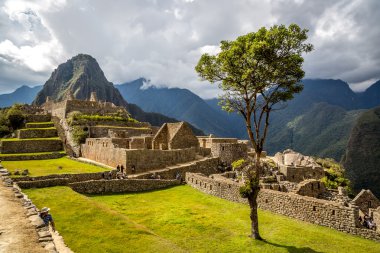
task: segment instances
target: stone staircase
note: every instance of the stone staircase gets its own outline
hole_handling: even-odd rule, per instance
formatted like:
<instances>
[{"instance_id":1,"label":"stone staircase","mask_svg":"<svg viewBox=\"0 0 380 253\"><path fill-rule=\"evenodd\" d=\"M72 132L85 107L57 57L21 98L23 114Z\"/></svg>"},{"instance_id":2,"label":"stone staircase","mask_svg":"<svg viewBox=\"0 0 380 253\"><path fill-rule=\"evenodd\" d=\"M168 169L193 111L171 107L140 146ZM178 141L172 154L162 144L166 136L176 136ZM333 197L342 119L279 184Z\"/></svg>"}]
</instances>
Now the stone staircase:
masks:
<instances>
[{"instance_id":1,"label":"stone staircase","mask_svg":"<svg viewBox=\"0 0 380 253\"><path fill-rule=\"evenodd\" d=\"M58 135L56 128L51 120L51 116L47 114L42 115L31 115L26 117L27 121L24 129L17 130L16 138L0 139L0 160L34 160L58 158L65 155L62 142Z\"/></svg>"}]
</instances>

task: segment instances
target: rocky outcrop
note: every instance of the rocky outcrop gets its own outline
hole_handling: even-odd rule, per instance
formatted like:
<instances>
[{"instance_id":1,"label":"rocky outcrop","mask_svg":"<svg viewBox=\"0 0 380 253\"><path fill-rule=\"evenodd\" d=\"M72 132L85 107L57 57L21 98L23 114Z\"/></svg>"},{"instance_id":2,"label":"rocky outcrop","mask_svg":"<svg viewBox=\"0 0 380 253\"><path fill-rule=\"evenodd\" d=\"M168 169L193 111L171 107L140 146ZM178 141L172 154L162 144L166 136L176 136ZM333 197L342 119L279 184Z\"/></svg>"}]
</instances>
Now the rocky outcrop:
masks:
<instances>
[{"instance_id":1,"label":"rocky outcrop","mask_svg":"<svg viewBox=\"0 0 380 253\"><path fill-rule=\"evenodd\" d=\"M369 188L375 195L380 196L380 166L379 168L380 160L380 107L377 107L362 114L357 121L356 124L351 133L345 156L343 159L343 164L347 171L347 175L353 184L353 188L358 191L363 188Z\"/></svg>"}]
</instances>

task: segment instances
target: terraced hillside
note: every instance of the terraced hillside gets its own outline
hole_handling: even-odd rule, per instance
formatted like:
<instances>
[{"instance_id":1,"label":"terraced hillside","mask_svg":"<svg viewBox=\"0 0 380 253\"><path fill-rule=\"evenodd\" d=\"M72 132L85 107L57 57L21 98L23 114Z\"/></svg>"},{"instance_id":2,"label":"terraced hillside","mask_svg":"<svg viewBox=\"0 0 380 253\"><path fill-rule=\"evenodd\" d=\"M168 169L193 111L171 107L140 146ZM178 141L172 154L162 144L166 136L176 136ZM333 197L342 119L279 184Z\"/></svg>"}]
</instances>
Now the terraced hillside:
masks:
<instances>
[{"instance_id":1,"label":"terraced hillside","mask_svg":"<svg viewBox=\"0 0 380 253\"><path fill-rule=\"evenodd\" d=\"M17 130L15 138L0 139L0 159L9 161L14 160L28 160L51 159L61 157L65 155L62 142L58 135L57 130L52 121L50 115L33 115L33 117L27 117L28 121L25 125L25 128Z\"/></svg>"}]
</instances>

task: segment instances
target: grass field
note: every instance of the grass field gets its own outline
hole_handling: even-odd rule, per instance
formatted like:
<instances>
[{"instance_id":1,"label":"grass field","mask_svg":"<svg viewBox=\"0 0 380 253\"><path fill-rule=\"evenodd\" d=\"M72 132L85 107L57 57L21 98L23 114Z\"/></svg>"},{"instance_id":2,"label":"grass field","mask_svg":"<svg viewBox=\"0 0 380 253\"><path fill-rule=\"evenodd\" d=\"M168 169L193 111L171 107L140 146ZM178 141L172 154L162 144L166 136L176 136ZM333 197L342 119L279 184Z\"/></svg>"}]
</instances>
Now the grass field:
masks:
<instances>
[{"instance_id":1,"label":"grass field","mask_svg":"<svg viewBox=\"0 0 380 253\"><path fill-rule=\"evenodd\" d=\"M63 158L44 160L38 160L16 161L2 161L3 166L13 173L16 169L21 170L28 169L30 173L29 177L30 176L41 176L53 174L62 174L85 173L89 173L105 171L108 169L101 167L76 161L70 159L66 157L61 157Z\"/></svg>"},{"instance_id":2,"label":"grass field","mask_svg":"<svg viewBox=\"0 0 380 253\"><path fill-rule=\"evenodd\" d=\"M46 206L50 207L58 229L68 245L75 252L175 252L305 252L339 252L370 253L380 252L380 243L345 234L328 228L310 224L264 211L259 211L260 231L266 242L255 242L248 238L249 230L249 208L245 205L231 202L202 193L188 186L179 186L163 190L133 194L87 196L79 194L66 187L59 187L23 190L39 208Z\"/></svg>"}]
</instances>

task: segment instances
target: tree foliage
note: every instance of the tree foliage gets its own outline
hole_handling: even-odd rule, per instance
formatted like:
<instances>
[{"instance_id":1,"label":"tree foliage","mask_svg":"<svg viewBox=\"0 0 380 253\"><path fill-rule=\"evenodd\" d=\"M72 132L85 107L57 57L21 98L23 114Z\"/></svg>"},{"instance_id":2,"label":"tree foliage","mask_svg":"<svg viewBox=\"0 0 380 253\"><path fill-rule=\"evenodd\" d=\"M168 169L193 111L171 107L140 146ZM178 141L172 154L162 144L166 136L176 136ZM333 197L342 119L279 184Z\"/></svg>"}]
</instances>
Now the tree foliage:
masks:
<instances>
[{"instance_id":1,"label":"tree foliage","mask_svg":"<svg viewBox=\"0 0 380 253\"><path fill-rule=\"evenodd\" d=\"M234 41L222 41L220 46L221 52L216 55L203 54L195 68L201 78L212 83L217 83L224 93L220 98L220 103L223 109L229 112L239 112L245 119L248 128L252 130L251 121L254 125L254 135L248 134L256 151L262 151L267 133L266 127L269 123L269 113L275 109L275 105L292 99L294 94L302 91L303 87L299 82L303 78L304 74L302 67L303 60L302 53L312 51L312 45L305 43L308 30L302 29L297 25L293 24L288 27L281 25L276 25L268 29L264 27L257 31L239 37Z\"/></svg>"},{"instance_id":2,"label":"tree foliage","mask_svg":"<svg viewBox=\"0 0 380 253\"><path fill-rule=\"evenodd\" d=\"M256 159L253 166L248 165L250 169L246 171L246 177L245 186L240 189L242 196L247 197L251 210L250 214L252 238L261 239L258 229L257 204L257 197L260 189L259 180L262 167L260 157L263 150L268 130L270 114L273 110L280 109L282 104L293 98L294 94L301 92L303 87L300 81L304 75L302 67L303 60L302 53L309 52L313 49L311 44L306 43L308 29L301 29L297 24L292 24L287 27L283 25L276 25L268 29L264 27L257 31L239 37L233 41L221 41L219 53L215 55L203 54L195 68L201 78L212 83L217 83L223 92L220 98L220 104L225 111L232 112L239 112L245 120L247 133L256 153Z\"/></svg>"}]
</instances>

